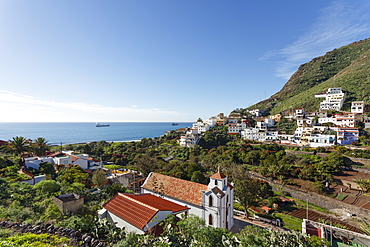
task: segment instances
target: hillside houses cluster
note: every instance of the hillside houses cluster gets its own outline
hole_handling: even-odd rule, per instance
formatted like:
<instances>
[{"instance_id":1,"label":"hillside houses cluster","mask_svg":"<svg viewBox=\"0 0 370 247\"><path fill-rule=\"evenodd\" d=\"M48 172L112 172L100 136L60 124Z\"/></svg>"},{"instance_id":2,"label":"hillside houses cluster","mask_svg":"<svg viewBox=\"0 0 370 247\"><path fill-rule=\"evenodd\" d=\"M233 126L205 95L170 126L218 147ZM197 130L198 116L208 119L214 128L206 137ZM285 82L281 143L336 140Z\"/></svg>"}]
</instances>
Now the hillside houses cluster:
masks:
<instances>
[{"instance_id":1,"label":"hillside houses cluster","mask_svg":"<svg viewBox=\"0 0 370 247\"><path fill-rule=\"evenodd\" d=\"M340 111L346 98L346 95L339 86L338 88L329 88L327 92L315 95L316 98L325 98L320 104L320 110L316 112L307 112L302 108L298 108L290 112L266 117L262 117L264 111L256 109L248 111L255 123L254 127L251 126L248 118L244 117L240 113L234 112L227 117L222 113L204 121L198 121L181 137L180 144L182 146L192 147L196 145L204 132L215 126L228 125L228 134L235 135L240 135L242 139L261 142L276 142L301 146L318 147L325 147L335 145L349 145L358 140L360 134L359 130L356 126L356 121L361 118L356 117L363 114L365 109L365 103L361 101L352 102L351 108L351 112ZM276 122L280 122L283 117L292 121L296 121L297 127L294 133L287 134L275 127ZM362 120L366 128L370 127L370 119L364 116ZM327 111L336 111L341 113L329 115Z\"/></svg>"},{"instance_id":2,"label":"hillside houses cluster","mask_svg":"<svg viewBox=\"0 0 370 247\"><path fill-rule=\"evenodd\" d=\"M25 168L33 168L39 170L41 163L45 163L47 162L52 164L55 166L66 166L71 164L73 165L77 165L86 170L87 169L94 170L99 169L103 167L103 162L99 160L92 158L87 154L75 154L71 151L66 151L60 152L51 153L43 157L30 157L24 158L25 162Z\"/></svg>"}]
</instances>

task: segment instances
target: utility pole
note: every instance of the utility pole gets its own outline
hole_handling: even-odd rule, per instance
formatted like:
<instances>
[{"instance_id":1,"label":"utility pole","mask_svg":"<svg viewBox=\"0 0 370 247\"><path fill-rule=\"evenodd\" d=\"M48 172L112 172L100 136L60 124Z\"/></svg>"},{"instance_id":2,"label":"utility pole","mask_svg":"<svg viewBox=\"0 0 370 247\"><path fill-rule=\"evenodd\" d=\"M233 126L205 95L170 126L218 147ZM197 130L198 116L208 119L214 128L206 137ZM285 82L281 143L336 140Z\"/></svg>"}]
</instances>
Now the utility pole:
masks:
<instances>
[{"instance_id":1,"label":"utility pole","mask_svg":"<svg viewBox=\"0 0 370 247\"><path fill-rule=\"evenodd\" d=\"M331 246L333 246L333 242L332 235L333 237L332 226L332 218L330 215L330 240Z\"/></svg>"},{"instance_id":2,"label":"utility pole","mask_svg":"<svg viewBox=\"0 0 370 247\"><path fill-rule=\"evenodd\" d=\"M306 218L308 221L308 215L309 217L308 212L308 196L306 199Z\"/></svg>"}]
</instances>

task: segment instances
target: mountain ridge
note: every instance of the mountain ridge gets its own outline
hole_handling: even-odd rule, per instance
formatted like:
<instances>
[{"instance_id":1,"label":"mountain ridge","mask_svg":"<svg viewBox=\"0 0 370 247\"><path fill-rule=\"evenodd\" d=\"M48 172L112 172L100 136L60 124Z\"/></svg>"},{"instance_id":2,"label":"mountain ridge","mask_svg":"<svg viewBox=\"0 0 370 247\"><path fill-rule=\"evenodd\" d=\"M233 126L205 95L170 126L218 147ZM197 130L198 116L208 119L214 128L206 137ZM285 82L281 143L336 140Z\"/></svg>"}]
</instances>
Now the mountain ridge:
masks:
<instances>
[{"instance_id":1,"label":"mountain ridge","mask_svg":"<svg viewBox=\"0 0 370 247\"><path fill-rule=\"evenodd\" d=\"M321 100L314 97L315 94L327 91L331 87L341 87L347 94L347 99L342 109L349 110L351 100L352 101L362 100L366 103L370 103L370 38L358 41L328 52L324 55L319 57L313 58L310 62L300 65L298 69L290 78L280 91L271 96L270 98L253 105L245 109L261 109L266 111L271 114L279 113L288 110L302 107L310 111L318 110Z\"/></svg>"}]
</instances>

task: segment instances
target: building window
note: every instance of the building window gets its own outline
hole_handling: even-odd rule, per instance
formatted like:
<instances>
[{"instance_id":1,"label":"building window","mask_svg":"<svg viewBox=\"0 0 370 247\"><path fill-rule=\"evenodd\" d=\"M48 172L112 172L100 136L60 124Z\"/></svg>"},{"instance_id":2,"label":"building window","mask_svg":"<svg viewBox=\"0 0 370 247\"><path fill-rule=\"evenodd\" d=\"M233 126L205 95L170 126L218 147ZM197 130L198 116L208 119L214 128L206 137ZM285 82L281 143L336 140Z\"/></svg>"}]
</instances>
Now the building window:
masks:
<instances>
[{"instance_id":1,"label":"building window","mask_svg":"<svg viewBox=\"0 0 370 247\"><path fill-rule=\"evenodd\" d=\"M213 198L211 195L209 198L209 207L212 207L213 205Z\"/></svg>"},{"instance_id":2,"label":"building window","mask_svg":"<svg viewBox=\"0 0 370 247\"><path fill-rule=\"evenodd\" d=\"M213 218L211 214L209 214L208 224L211 225L213 225Z\"/></svg>"},{"instance_id":3,"label":"building window","mask_svg":"<svg viewBox=\"0 0 370 247\"><path fill-rule=\"evenodd\" d=\"M215 184L217 187L217 180L215 180Z\"/></svg>"}]
</instances>

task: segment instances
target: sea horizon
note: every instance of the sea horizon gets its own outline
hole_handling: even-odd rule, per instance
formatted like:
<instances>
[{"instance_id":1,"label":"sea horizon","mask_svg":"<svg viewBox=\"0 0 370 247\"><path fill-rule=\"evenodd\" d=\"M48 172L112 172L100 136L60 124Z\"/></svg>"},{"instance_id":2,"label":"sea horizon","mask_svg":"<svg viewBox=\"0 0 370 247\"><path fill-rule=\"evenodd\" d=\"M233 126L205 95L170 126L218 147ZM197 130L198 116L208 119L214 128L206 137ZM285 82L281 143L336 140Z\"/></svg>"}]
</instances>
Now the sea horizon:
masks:
<instances>
[{"instance_id":1,"label":"sea horizon","mask_svg":"<svg viewBox=\"0 0 370 247\"><path fill-rule=\"evenodd\" d=\"M159 137L165 134L165 132L182 128L191 127L193 122L98 122L102 124L109 124L109 127L96 127L96 122L0 122L0 140L8 141L17 136L22 136L28 139L35 139L39 137L43 137L48 141L50 145L71 144L79 144L102 141L113 142L122 142L139 141L145 138L150 138ZM176 125L172 125L172 123L176 123Z\"/></svg>"}]
</instances>

